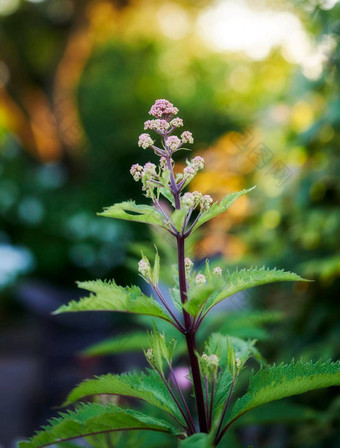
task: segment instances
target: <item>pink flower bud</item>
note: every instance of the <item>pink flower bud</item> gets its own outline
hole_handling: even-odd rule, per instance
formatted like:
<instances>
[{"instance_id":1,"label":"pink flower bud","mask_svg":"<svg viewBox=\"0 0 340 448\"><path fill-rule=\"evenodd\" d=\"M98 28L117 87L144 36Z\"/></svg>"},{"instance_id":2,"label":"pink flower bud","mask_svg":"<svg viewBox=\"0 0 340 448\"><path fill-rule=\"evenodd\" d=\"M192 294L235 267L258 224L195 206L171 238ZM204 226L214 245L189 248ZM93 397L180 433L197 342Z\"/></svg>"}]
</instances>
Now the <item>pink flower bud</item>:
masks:
<instances>
[{"instance_id":1,"label":"pink flower bud","mask_svg":"<svg viewBox=\"0 0 340 448\"><path fill-rule=\"evenodd\" d=\"M154 116L157 118L168 118L178 113L178 108L174 107L172 103L171 104L168 100L162 99L158 99L151 108L149 112L149 114Z\"/></svg>"},{"instance_id":2,"label":"pink flower bud","mask_svg":"<svg viewBox=\"0 0 340 448\"><path fill-rule=\"evenodd\" d=\"M182 142L185 143L190 143L190 144L194 143L194 140L191 132L187 131L184 131L181 135Z\"/></svg>"},{"instance_id":3,"label":"pink flower bud","mask_svg":"<svg viewBox=\"0 0 340 448\"><path fill-rule=\"evenodd\" d=\"M147 148L152 146L154 143L154 142L151 138L149 134L145 133L144 133L139 136L138 146L144 148L142 149L147 149Z\"/></svg>"}]
</instances>

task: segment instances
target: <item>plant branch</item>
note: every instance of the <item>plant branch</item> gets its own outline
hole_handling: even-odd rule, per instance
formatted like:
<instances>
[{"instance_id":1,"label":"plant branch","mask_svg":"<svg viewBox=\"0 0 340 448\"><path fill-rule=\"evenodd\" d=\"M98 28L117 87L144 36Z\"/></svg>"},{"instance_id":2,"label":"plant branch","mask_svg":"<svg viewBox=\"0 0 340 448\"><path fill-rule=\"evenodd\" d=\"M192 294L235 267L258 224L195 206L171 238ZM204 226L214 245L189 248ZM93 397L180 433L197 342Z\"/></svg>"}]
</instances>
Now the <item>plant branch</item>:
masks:
<instances>
[{"instance_id":1,"label":"plant branch","mask_svg":"<svg viewBox=\"0 0 340 448\"><path fill-rule=\"evenodd\" d=\"M177 379L172 367L172 365L173 364L169 363L170 373L176 387L180 396L188 416L193 432L196 432L195 425L193 421L191 413L189 409L186 401L182 391L177 381Z\"/></svg>"},{"instance_id":2,"label":"plant branch","mask_svg":"<svg viewBox=\"0 0 340 448\"><path fill-rule=\"evenodd\" d=\"M186 332L185 331L185 329L183 326L179 321L175 315L172 311L158 286L152 283L151 285L154 291L157 295L161 301L163 305L166 309L177 325L178 330L182 333Z\"/></svg>"},{"instance_id":3,"label":"plant branch","mask_svg":"<svg viewBox=\"0 0 340 448\"><path fill-rule=\"evenodd\" d=\"M224 430L219 434L221 430L223 423L224 418L230 402L232 394L236 379L236 378L237 377L233 378L231 385L226 402L224 408L220 421L218 428L216 433L215 442L217 445L219 443L224 434Z\"/></svg>"},{"instance_id":4,"label":"plant branch","mask_svg":"<svg viewBox=\"0 0 340 448\"><path fill-rule=\"evenodd\" d=\"M187 425L188 432L191 434L189 435L193 434L191 427L190 422L173 392L166 379L160 370L156 369L160 377L165 385L171 396L174 402L178 408L182 415Z\"/></svg>"}]
</instances>

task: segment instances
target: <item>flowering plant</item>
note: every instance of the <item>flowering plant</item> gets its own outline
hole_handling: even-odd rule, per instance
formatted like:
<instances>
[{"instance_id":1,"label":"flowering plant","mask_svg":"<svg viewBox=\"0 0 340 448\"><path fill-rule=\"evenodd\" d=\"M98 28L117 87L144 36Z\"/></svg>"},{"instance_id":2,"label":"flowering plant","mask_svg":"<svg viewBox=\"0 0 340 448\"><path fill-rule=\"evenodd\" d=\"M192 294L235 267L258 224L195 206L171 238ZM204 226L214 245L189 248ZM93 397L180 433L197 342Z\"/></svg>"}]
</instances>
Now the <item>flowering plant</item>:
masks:
<instances>
[{"instance_id":1,"label":"flowering plant","mask_svg":"<svg viewBox=\"0 0 340 448\"><path fill-rule=\"evenodd\" d=\"M175 269L175 283L167 299L159 286L160 258L157 248L153 264L144 254L138 264L139 273L153 290L154 297L146 296L137 286L127 287L118 286L115 282L91 281L78 283L80 287L90 292L89 296L62 306L55 313L99 310L134 313L162 320L177 331L179 344L155 325L148 337L148 346L144 346L144 353L151 369L129 374L111 374L84 381L71 392L64 404L84 403L61 415L28 441L19 443L20 448L33 448L68 442L83 437L94 446L129 446L130 432L146 430L172 436L171 446L206 448L218 446L223 438L242 416L260 406L290 396L340 383L339 363L323 362L294 362L269 366L265 364L255 346L255 341L229 337L225 333L211 332L201 344L197 344L197 336L204 320L213 307L234 294L252 287L279 281L306 281L294 273L264 268L225 272L219 266L211 267L207 261L203 272L196 272L192 261L185 254L185 240L205 222L224 212L241 196L253 189L245 190L228 195L219 202L214 202L212 198L199 192L183 192L189 183L204 166L204 159L199 156L187 161L183 172L175 174L173 156L186 145L194 142L191 132L185 131L178 136L174 134L183 124L183 119L176 117L178 109L165 99L155 101L149 112L154 118L145 122L144 129L155 132L160 139L160 144L148 133L142 133L137 144L145 150L150 149L159 159L158 165L149 162L144 165L134 164L130 171L135 181L140 182L146 197L151 199L153 205L137 205L132 201L113 205L100 214L106 217L150 224L161 227L175 239L177 247L177 265ZM92 397L111 395L138 398L147 404L142 412L118 407L116 403L95 402ZM247 370L247 360L252 357L262 364L257 373L251 373L248 391L235 401L235 387L243 370ZM188 398L173 366L179 356L187 353L188 373L187 381L193 393ZM161 411L163 419L154 414L152 407ZM169 202L171 212L163 205L163 199Z\"/></svg>"}]
</instances>

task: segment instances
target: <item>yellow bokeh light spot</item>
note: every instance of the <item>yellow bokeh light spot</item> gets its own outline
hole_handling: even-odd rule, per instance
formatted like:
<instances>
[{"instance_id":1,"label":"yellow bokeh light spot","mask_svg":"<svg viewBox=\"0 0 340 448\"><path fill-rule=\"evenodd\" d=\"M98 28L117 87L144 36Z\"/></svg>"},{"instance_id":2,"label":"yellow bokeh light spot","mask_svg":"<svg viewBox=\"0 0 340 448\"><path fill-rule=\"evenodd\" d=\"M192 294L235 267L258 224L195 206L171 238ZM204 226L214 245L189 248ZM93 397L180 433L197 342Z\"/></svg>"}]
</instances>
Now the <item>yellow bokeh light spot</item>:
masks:
<instances>
[{"instance_id":1,"label":"yellow bokeh light spot","mask_svg":"<svg viewBox=\"0 0 340 448\"><path fill-rule=\"evenodd\" d=\"M264 213L262 220L264 227L271 229L277 227L281 220L281 216L278 210L274 209L271 209Z\"/></svg>"},{"instance_id":2,"label":"yellow bokeh light spot","mask_svg":"<svg viewBox=\"0 0 340 448\"><path fill-rule=\"evenodd\" d=\"M310 104L304 101L302 101L297 103L294 107L292 111L291 120L291 124L294 131L299 132L305 130L312 124L314 117L313 109Z\"/></svg>"},{"instance_id":3,"label":"yellow bokeh light spot","mask_svg":"<svg viewBox=\"0 0 340 448\"><path fill-rule=\"evenodd\" d=\"M304 165L307 161L308 158L305 149L302 147L294 147L289 151L287 159L287 162L293 164L300 166Z\"/></svg>"}]
</instances>

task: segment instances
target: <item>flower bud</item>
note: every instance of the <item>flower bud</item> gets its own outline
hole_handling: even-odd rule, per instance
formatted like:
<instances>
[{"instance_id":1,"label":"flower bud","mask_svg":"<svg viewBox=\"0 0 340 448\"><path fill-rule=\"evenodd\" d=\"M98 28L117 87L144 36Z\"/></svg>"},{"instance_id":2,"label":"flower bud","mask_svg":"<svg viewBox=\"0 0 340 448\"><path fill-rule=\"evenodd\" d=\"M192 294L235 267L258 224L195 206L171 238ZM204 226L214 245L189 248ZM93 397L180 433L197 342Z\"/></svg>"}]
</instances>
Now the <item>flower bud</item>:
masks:
<instances>
[{"instance_id":1,"label":"flower bud","mask_svg":"<svg viewBox=\"0 0 340 448\"><path fill-rule=\"evenodd\" d=\"M213 274L218 275L216 276L221 276L222 274L222 269L219 267L215 267L213 270Z\"/></svg>"},{"instance_id":2,"label":"flower bud","mask_svg":"<svg viewBox=\"0 0 340 448\"><path fill-rule=\"evenodd\" d=\"M206 278L203 274L199 274L195 277L195 281L196 285L202 285L206 283Z\"/></svg>"},{"instance_id":3,"label":"flower bud","mask_svg":"<svg viewBox=\"0 0 340 448\"><path fill-rule=\"evenodd\" d=\"M146 258L143 257L138 263L138 270L143 277L147 279L151 278L151 268L149 262Z\"/></svg>"},{"instance_id":4,"label":"flower bud","mask_svg":"<svg viewBox=\"0 0 340 448\"><path fill-rule=\"evenodd\" d=\"M148 162L144 165L143 170L143 176L148 176L146 177L150 178L154 176L157 176L156 169L156 165L152 163Z\"/></svg>"},{"instance_id":5,"label":"flower bud","mask_svg":"<svg viewBox=\"0 0 340 448\"><path fill-rule=\"evenodd\" d=\"M188 166L184 168L183 172L185 177L187 178L191 177L195 175L195 171L193 167L189 166Z\"/></svg>"},{"instance_id":6,"label":"flower bud","mask_svg":"<svg viewBox=\"0 0 340 448\"><path fill-rule=\"evenodd\" d=\"M183 126L183 120L180 118L174 118L174 119L170 121L170 125L173 127L177 128Z\"/></svg>"},{"instance_id":7,"label":"flower bud","mask_svg":"<svg viewBox=\"0 0 340 448\"><path fill-rule=\"evenodd\" d=\"M138 146L144 148L142 149L147 149L147 148L152 146L154 143L154 142L148 133L144 133L139 136Z\"/></svg>"},{"instance_id":8,"label":"flower bud","mask_svg":"<svg viewBox=\"0 0 340 448\"><path fill-rule=\"evenodd\" d=\"M190 272L193 266L193 263L191 259L187 257L185 259L185 266L186 274L188 275Z\"/></svg>"},{"instance_id":9,"label":"flower bud","mask_svg":"<svg viewBox=\"0 0 340 448\"><path fill-rule=\"evenodd\" d=\"M213 202L213 200L210 195L204 195L202 198L200 203L202 211L208 210L211 206Z\"/></svg>"},{"instance_id":10,"label":"flower bud","mask_svg":"<svg viewBox=\"0 0 340 448\"><path fill-rule=\"evenodd\" d=\"M181 199L181 203L183 207L191 208L195 207L195 197L193 194L193 193L188 192L184 194Z\"/></svg>"},{"instance_id":11,"label":"flower bud","mask_svg":"<svg viewBox=\"0 0 340 448\"><path fill-rule=\"evenodd\" d=\"M191 162L192 167L196 170L199 170L204 168L204 164L205 162L204 158L200 156L197 156L193 158Z\"/></svg>"},{"instance_id":12,"label":"flower bud","mask_svg":"<svg viewBox=\"0 0 340 448\"><path fill-rule=\"evenodd\" d=\"M158 99L151 108L149 112L149 114L154 116L157 118L168 118L169 116L176 115L178 112L178 108L174 107L172 103L171 104L168 100L162 99Z\"/></svg>"},{"instance_id":13,"label":"flower bud","mask_svg":"<svg viewBox=\"0 0 340 448\"><path fill-rule=\"evenodd\" d=\"M135 164L131 166L130 173L135 181L139 181L142 178L143 174L143 168L142 166L138 164Z\"/></svg>"},{"instance_id":14,"label":"flower bud","mask_svg":"<svg viewBox=\"0 0 340 448\"><path fill-rule=\"evenodd\" d=\"M188 143L193 144L194 142L194 140L191 132L187 131L184 131L181 135L182 142L185 144Z\"/></svg>"},{"instance_id":15,"label":"flower bud","mask_svg":"<svg viewBox=\"0 0 340 448\"><path fill-rule=\"evenodd\" d=\"M158 119L154 120L147 120L144 124L144 128L145 130L148 129L154 130L161 133L165 133L169 128L170 127L169 123L165 120L161 119Z\"/></svg>"},{"instance_id":16,"label":"flower bud","mask_svg":"<svg viewBox=\"0 0 340 448\"><path fill-rule=\"evenodd\" d=\"M172 151L172 152L176 151L181 143L181 140L176 136L171 136L167 138L165 142L170 151Z\"/></svg>"}]
</instances>

